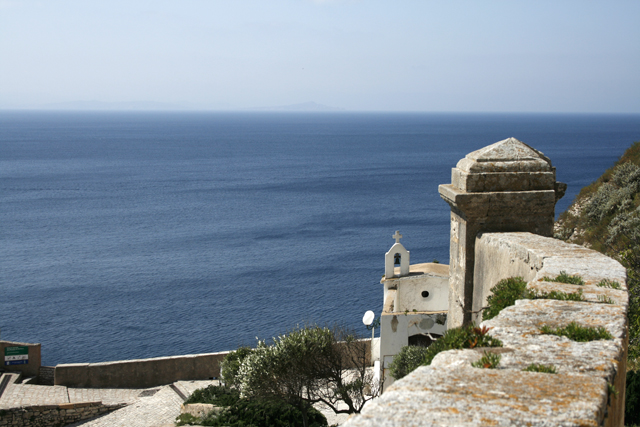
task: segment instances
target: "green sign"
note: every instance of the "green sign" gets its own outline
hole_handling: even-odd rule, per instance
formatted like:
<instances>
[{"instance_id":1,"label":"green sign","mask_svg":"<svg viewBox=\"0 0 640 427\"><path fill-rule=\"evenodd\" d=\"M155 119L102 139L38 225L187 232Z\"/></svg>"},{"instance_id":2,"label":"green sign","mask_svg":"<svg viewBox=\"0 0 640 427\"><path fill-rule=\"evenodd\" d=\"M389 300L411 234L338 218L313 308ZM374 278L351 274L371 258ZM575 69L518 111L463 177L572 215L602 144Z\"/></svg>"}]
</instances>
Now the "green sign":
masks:
<instances>
[{"instance_id":1,"label":"green sign","mask_svg":"<svg viewBox=\"0 0 640 427\"><path fill-rule=\"evenodd\" d=\"M28 346L14 346L12 347L5 347L5 365L15 365L28 364Z\"/></svg>"}]
</instances>

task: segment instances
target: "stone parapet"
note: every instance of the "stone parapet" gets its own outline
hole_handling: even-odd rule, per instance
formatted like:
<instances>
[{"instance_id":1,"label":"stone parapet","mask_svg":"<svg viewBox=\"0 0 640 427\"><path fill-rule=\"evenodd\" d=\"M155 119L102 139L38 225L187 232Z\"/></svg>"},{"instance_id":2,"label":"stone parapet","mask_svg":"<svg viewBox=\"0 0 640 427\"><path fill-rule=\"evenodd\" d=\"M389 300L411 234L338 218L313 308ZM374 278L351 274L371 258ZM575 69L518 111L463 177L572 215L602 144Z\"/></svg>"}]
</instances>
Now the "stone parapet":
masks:
<instances>
[{"instance_id":1,"label":"stone parapet","mask_svg":"<svg viewBox=\"0 0 640 427\"><path fill-rule=\"evenodd\" d=\"M182 380L202 380L219 377L220 369L220 363L229 352L212 353L153 358L145 359L116 361L97 363L60 364L55 367L55 385L63 385L68 387L87 388L146 388L173 383Z\"/></svg>"},{"instance_id":2,"label":"stone parapet","mask_svg":"<svg viewBox=\"0 0 640 427\"><path fill-rule=\"evenodd\" d=\"M502 279L516 275L524 276L529 288L547 291L575 292L581 290L586 301L521 300L480 325L490 328L489 334L503 342L502 348L459 350L443 352L436 356L430 366L421 367L406 377L396 382L378 399L365 408L362 414L349 420L345 425L350 427L375 426L523 425L534 426L623 426L626 362L628 340L626 271L618 262L592 250L530 233L486 233L479 236L475 246L477 261L476 267L485 269L474 284L483 290L483 300L488 296L485 291ZM563 327L573 322L582 326L603 327L614 339L580 342L539 332L542 326ZM470 365L481 358L484 351L500 354L501 358L497 369L476 369ZM560 284L541 279L556 276L562 271L583 277L585 285ZM531 364L553 365L558 374L550 374L522 371ZM596 286L603 279L617 281L621 289Z\"/></svg>"},{"instance_id":3,"label":"stone parapet","mask_svg":"<svg viewBox=\"0 0 640 427\"><path fill-rule=\"evenodd\" d=\"M74 403L55 405L30 406L0 410L0 427L55 427L62 426L95 417L125 406L125 404L118 404L106 405L101 402L88 402L84 403Z\"/></svg>"}]
</instances>

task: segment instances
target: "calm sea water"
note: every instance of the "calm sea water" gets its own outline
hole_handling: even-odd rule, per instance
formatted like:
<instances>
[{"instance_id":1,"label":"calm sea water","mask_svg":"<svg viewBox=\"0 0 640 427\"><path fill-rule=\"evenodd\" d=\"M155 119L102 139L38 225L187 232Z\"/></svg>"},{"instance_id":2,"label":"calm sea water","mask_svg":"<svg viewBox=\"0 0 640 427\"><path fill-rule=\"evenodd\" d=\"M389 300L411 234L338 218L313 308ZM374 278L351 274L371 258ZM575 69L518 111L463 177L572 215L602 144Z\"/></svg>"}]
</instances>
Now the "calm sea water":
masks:
<instances>
[{"instance_id":1,"label":"calm sea water","mask_svg":"<svg viewBox=\"0 0 640 427\"><path fill-rule=\"evenodd\" d=\"M365 310L381 311L383 256L394 241L390 236L399 229L413 262L448 261L448 206L438 196L437 185L450 182L450 170L465 154L512 135L547 154L557 168L558 179L569 184L567 195L557 205L557 213L565 209L580 189L598 177L634 141L640 139L640 116L612 115L350 114L188 113L90 113L0 112L0 338L10 340L43 343L43 364L90 362L227 350L281 333L297 324L342 322L366 332L360 321Z\"/></svg>"}]
</instances>

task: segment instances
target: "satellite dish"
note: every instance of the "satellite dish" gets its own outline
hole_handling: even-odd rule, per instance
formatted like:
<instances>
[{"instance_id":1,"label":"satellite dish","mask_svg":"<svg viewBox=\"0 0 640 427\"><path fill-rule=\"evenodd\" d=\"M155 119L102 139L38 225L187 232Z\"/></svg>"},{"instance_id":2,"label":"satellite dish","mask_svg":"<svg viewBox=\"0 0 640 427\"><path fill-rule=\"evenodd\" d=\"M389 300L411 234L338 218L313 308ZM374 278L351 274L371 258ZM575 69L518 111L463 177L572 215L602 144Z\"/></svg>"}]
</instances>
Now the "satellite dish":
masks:
<instances>
[{"instance_id":1,"label":"satellite dish","mask_svg":"<svg viewBox=\"0 0 640 427\"><path fill-rule=\"evenodd\" d=\"M375 318L375 315L373 311L369 310L364 314L364 315L362 320L364 324L364 325L368 326L372 324Z\"/></svg>"}]
</instances>

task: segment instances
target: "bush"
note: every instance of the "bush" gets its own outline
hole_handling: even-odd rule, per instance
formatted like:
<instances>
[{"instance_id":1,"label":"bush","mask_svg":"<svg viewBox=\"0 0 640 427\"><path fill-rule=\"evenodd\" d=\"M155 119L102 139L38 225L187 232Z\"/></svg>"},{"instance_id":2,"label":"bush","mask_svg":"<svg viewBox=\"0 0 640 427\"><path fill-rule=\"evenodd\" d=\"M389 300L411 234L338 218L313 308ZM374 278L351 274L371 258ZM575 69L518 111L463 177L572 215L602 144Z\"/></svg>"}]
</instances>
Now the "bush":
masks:
<instances>
[{"instance_id":1,"label":"bush","mask_svg":"<svg viewBox=\"0 0 640 427\"><path fill-rule=\"evenodd\" d=\"M176 426L192 425L196 425L200 424L201 420L198 418L190 414L186 413L182 414L180 414L176 419L176 423L175 421Z\"/></svg>"},{"instance_id":2,"label":"bush","mask_svg":"<svg viewBox=\"0 0 640 427\"><path fill-rule=\"evenodd\" d=\"M629 298L628 318L629 329L628 364L632 371L640 368L640 167L640 142L636 142L622 155L620 159L595 182L581 190L570 208L561 215L557 224L558 230L557 236L573 243L582 244L619 260L627 270ZM631 394L627 391L626 408L628 424L640 424L639 418L628 418L633 415L640 416L640 400L628 398ZM600 282L600 286L618 289L622 286Z\"/></svg>"},{"instance_id":3,"label":"bush","mask_svg":"<svg viewBox=\"0 0 640 427\"><path fill-rule=\"evenodd\" d=\"M527 284L522 277L511 277L513 278L504 279L498 282L498 284L491 289L492 294L487 298L488 308L483 311L483 320L488 320L494 318L504 308L514 305L516 300L523 299Z\"/></svg>"},{"instance_id":4,"label":"bush","mask_svg":"<svg viewBox=\"0 0 640 427\"><path fill-rule=\"evenodd\" d=\"M241 398L238 390L213 385L203 389L196 390L185 403L208 403L224 408L218 413L214 412L202 420L184 413L176 420L178 425L184 425L196 423L203 426L258 427L296 427L303 424L303 415L299 409L281 400L273 399L251 399ZM313 427L327 426L327 419L318 411L312 407L307 410L308 424Z\"/></svg>"},{"instance_id":5,"label":"bush","mask_svg":"<svg viewBox=\"0 0 640 427\"><path fill-rule=\"evenodd\" d=\"M430 365L434 357L440 352L455 349L490 347L502 347L502 342L488 335L489 329L485 327L481 328L470 325L461 327L450 329L440 338L433 342L430 346L425 349L423 358L420 365ZM406 356L398 360L397 355L390 366L391 374L395 379L399 379L406 375L418 367L408 356L417 356L417 350L406 350L408 346L403 348L401 352L406 351ZM393 367L396 363L396 368Z\"/></svg>"},{"instance_id":6,"label":"bush","mask_svg":"<svg viewBox=\"0 0 640 427\"><path fill-rule=\"evenodd\" d=\"M422 365L428 349L428 347L418 346L404 346L398 354L394 357L392 362L389 367L390 373L395 379L399 379L405 376Z\"/></svg>"},{"instance_id":7,"label":"bush","mask_svg":"<svg viewBox=\"0 0 640 427\"><path fill-rule=\"evenodd\" d=\"M237 376L241 365L247 356L251 355L252 349L248 347L241 347L236 350L229 353L224 359L222 363L220 372L223 382L228 386L237 388L239 386Z\"/></svg>"},{"instance_id":8,"label":"bush","mask_svg":"<svg viewBox=\"0 0 640 427\"><path fill-rule=\"evenodd\" d=\"M640 411L637 409L640 408L640 372L632 370L626 373L626 382L625 405L625 425L640 424Z\"/></svg>"},{"instance_id":9,"label":"bush","mask_svg":"<svg viewBox=\"0 0 640 427\"><path fill-rule=\"evenodd\" d=\"M204 403L211 404L222 407L234 404L240 397L240 393L238 390L223 386L210 385L208 387L194 391L190 397L184 402L185 404L196 403Z\"/></svg>"},{"instance_id":10,"label":"bush","mask_svg":"<svg viewBox=\"0 0 640 427\"><path fill-rule=\"evenodd\" d=\"M234 404L217 414L213 413L208 417L201 421L201 425L205 426L254 427L297 427L303 425L303 414L298 408L281 400L249 399L240 398ZM313 427L327 426L328 424L324 415L311 406L307 411L308 426Z\"/></svg>"},{"instance_id":11,"label":"bush","mask_svg":"<svg viewBox=\"0 0 640 427\"><path fill-rule=\"evenodd\" d=\"M322 402L336 413L359 413L366 401L370 400L378 394L379 386L367 364L371 356L365 341L358 339L355 333L344 327L335 326L331 329L317 326L307 326L274 338L272 343L268 344L263 340L245 357L236 373L235 381L239 388L243 397L272 398L281 399L302 411L303 415L312 403ZM340 402L346 405L341 407Z\"/></svg>"},{"instance_id":12,"label":"bush","mask_svg":"<svg viewBox=\"0 0 640 427\"><path fill-rule=\"evenodd\" d=\"M540 291L527 289L527 283L520 277L511 277L513 278L504 279L491 289L492 294L487 298L488 306L483 313L483 320L488 320L497 316L502 309L514 305L516 300L523 299L549 299L567 301L583 301L585 300L581 291L574 293L568 293L557 291L544 292ZM544 278L553 281L570 280L574 282L583 282L579 276L568 276L565 272L561 272L561 274L554 279ZM582 283L573 283L577 285Z\"/></svg>"}]
</instances>

